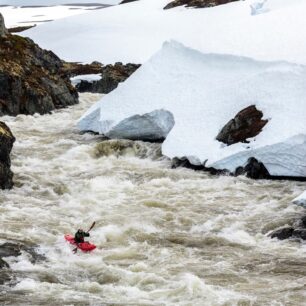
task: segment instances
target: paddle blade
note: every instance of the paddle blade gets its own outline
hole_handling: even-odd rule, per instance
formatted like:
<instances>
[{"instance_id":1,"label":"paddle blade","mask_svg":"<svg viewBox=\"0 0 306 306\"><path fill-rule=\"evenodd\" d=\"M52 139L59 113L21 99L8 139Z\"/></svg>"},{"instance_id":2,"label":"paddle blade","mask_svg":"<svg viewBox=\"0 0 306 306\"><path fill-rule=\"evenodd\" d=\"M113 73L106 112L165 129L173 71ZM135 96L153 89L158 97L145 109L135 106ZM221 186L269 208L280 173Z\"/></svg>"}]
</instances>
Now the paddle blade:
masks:
<instances>
[{"instance_id":1,"label":"paddle blade","mask_svg":"<svg viewBox=\"0 0 306 306\"><path fill-rule=\"evenodd\" d=\"M88 232L95 226L96 222L94 221L91 226L87 232Z\"/></svg>"}]
</instances>

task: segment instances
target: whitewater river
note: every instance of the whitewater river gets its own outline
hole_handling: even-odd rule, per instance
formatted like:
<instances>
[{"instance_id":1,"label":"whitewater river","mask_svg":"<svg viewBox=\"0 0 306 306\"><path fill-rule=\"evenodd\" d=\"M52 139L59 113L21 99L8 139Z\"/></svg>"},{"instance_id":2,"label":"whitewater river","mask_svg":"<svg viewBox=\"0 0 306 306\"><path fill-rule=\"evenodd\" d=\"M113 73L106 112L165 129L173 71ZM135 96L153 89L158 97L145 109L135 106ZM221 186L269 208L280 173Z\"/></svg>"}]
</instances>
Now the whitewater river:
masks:
<instances>
[{"instance_id":1,"label":"whitewater river","mask_svg":"<svg viewBox=\"0 0 306 306\"><path fill-rule=\"evenodd\" d=\"M0 287L0 305L306 305L306 245L296 241L285 241L271 240L267 235L271 230L286 224L303 215L304 210L289 203L305 189L305 183L282 181L255 181L244 178L216 177L186 169L171 169L169 161L159 155L159 145L139 143L123 151L119 144L102 143L98 135L79 134L75 126L76 121L85 110L101 96L83 93L79 105L43 116L23 116L2 118L8 123L17 139L12 154L12 169L15 174L15 186L12 191L0 191L0 242L19 241L36 244L38 252L44 254L46 259L33 264L26 252L16 258L7 258L15 277L13 285ZM79 227L88 228L94 220L97 224L91 233L90 240L98 246L92 254L72 253L72 246L65 242L63 237L65 233L73 233Z\"/></svg>"}]
</instances>

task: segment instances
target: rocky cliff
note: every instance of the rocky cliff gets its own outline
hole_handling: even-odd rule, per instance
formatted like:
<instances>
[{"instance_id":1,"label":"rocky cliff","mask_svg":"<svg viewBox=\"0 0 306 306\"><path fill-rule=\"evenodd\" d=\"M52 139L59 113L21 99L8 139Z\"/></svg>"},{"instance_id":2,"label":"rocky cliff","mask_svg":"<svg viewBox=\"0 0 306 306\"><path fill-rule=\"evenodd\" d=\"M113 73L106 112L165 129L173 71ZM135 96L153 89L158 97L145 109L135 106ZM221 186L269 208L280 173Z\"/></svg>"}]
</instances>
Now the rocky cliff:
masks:
<instances>
[{"instance_id":1,"label":"rocky cliff","mask_svg":"<svg viewBox=\"0 0 306 306\"><path fill-rule=\"evenodd\" d=\"M30 39L14 35L9 34L5 28L2 16L0 18L0 115L6 115L31 114L38 113L42 114L47 113L55 109L78 103L78 94L71 84L68 78L62 77L59 72L62 67L62 62L54 53L42 49Z\"/></svg>"}]
</instances>

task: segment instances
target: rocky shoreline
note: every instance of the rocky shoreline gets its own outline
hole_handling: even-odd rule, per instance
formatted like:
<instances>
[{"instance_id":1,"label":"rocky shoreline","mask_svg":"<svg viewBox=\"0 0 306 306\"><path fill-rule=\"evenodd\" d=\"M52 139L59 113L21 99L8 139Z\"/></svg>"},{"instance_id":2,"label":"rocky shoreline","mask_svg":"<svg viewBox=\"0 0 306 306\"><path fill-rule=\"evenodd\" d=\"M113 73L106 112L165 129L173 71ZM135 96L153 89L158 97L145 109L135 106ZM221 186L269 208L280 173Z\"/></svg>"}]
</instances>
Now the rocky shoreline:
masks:
<instances>
[{"instance_id":1,"label":"rocky shoreline","mask_svg":"<svg viewBox=\"0 0 306 306\"><path fill-rule=\"evenodd\" d=\"M1 17L2 23L0 27L2 29L0 33L0 85L1 89L0 96L0 114L5 115L32 114L36 113L43 114L48 113L54 109L64 107L78 103L78 95L68 79L60 76L60 71L63 65L62 62L53 52L44 50L34 43L32 40L8 33L4 26L3 18Z\"/></svg>"}]
</instances>

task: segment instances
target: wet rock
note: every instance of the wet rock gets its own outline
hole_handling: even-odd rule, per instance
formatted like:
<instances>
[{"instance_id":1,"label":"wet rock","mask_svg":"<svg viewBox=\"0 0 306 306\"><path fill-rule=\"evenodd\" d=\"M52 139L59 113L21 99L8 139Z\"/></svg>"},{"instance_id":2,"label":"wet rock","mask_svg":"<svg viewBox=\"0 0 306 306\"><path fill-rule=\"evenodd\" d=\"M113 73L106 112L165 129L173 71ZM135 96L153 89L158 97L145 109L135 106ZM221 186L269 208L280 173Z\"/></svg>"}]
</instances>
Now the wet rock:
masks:
<instances>
[{"instance_id":1,"label":"wet rock","mask_svg":"<svg viewBox=\"0 0 306 306\"><path fill-rule=\"evenodd\" d=\"M106 94L117 88L118 84L125 81L129 77L141 66L138 64L133 64L129 63L125 65L119 62L113 65L109 65L102 67L101 72L101 80L90 82L86 81L82 81L76 85L76 89L80 92L86 92L99 93Z\"/></svg>"},{"instance_id":2,"label":"wet rock","mask_svg":"<svg viewBox=\"0 0 306 306\"><path fill-rule=\"evenodd\" d=\"M306 240L306 229L295 229L293 232L292 236L296 238L303 239L301 240Z\"/></svg>"},{"instance_id":3,"label":"wet rock","mask_svg":"<svg viewBox=\"0 0 306 306\"><path fill-rule=\"evenodd\" d=\"M267 124L268 120L262 120L263 114L261 111L257 110L255 106L252 105L242 110L232 119L225 125L219 133L216 138L217 140L229 145L240 142L248 142L247 139L254 137L261 132L263 127Z\"/></svg>"},{"instance_id":4,"label":"wet rock","mask_svg":"<svg viewBox=\"0 0 306 306\"><path fill-rule=\"evenodd\" d=\"M302 227L306 228L306 216L303 216L300 221L300 223L301 227Z\"/></svg>"},{"instance_id":5,"label":"wet rock","mask_svg":"<svg viewBox=\"0 0 306 306\"><path fill-rule=\"evenodd\" d=\"M174 168L182 167L199 171L202 170L206 169L205 168L204 166L200 164L201 165L195 165L191 163L190 162L187 157L184 157L180 158L176 157L171 160L171 168L176 169Z\"/></svg>"},{"instance_id":6,"label":"wet rock","mask_svg":"<svg viewBox=\"0 0 306 306\"><path fill-rule=\"evenodd\" d=\"M46 258L42 255L38 254L35 250L35 246L26 246L25 244L8 242L1 245L0 246L0 285L2 285L10 281L14 278L13 275L12 271L10 269L9 264L2 258L9 257L17 257L21 255L22 251L27 252L30 256L30 260L33 264L34 263L39 260L43 260Z\"/></svg>"},{"instance_id":7,"label":"wet rock","mask_svg":"<svg viewBox=\"0 0 306 306\"><path fill-rule=\"evenodd\" d=\"M11 163L10 157L10 153L12 149L15 138L12 133L8 126L3 122L0 121L0 188L3 189L8 189L12 188L13 184L13 173L10 169Z\"/></svg>"},{"instance_id":8,"label":"wet rock","mask_svg":"<svg viewBox=\"0 0 306 306\"><path fill-rule=\"evenodd\" d=\"M140 158L149 158L153 160L158 160L163 158L161 150L161 145L157 143L151 143L139 141L135 141L120 139L114 139L112 140L105 140L99 143L95 146L94 155L97 159L104 156L117 156L115 157L124 156L134 156Z\"/></svg>"},{"instance_id":9,"label":"wet rock","mask_svg":"<svg viewBox=\"0 0 306 306\"><path fill-rule=\"evenodd\" d=\"M7 262L5 262L1 257L0 259L0 269L7 268L9 268L9 266ZM1 284L1 280L0 278L0 282Z\"/></svg>"},{"instance_id":10,"label":"wet rock","mask_svg":"<svg viewBox=\"0 0 306 306\"><path fill-rule=\"evenodd\" d=\"M64 107L78 103L78 96L77 92L68 79L60 76L60 70L63 64L61 60L56 55L50 51L43 50L30 39L10 34L0 37L0 115L5 115L32 114L36 113L45 114L55 109Z\"/></svg>"},{"instance_id":11,"label":"wet rock","mask_svg":"<svg viewBox=\"0 0 306 306\"><path fill-rule=\"evenodd\" d=\"M185 5L183 6L197 8L202 8L211 7L228 3L238 1L240 0L174 0L165 6L164 9L170 9L175 7Z\"/></svg>"},{"instance_id":12,"label":"wet rock","mask_svg":"<svg viewBox=\"0 0 306 306\"><path fill-rule=\"evenodd\" d=\"M280 240L284 240L289 238L292 237L294 230L294 228L290 227L286 227L277 230L271 233L270 236L272 238L276 238Z\"/></svg>"},{"instance_id":13,"label":"wet rock","mask_svg":"<svg viewBox=\"0 0 306 306\"><path fill-rule=\"evenodd\" d=\"M204 171L209 173L213 175L231 175L231 173L226 169L216 169L212 167L207 167L205 166L206 162L203 164L197 164L191 163L187 157L182 157L180 158L176 157L171 160L171 168L175 168L182 167L190 169L197 171Z\"/></svg>"},{"instance_id":14,"label":"wet rock","mask_svg":"<svg viewBox=\"0 0 306 306\"><path fill-rule=\"evenodd\" d=\"M255 158L254 157L250 157L247 162L247 163L244 167L240 167L236 168L234 175L236 176L241 175L245 175L249 178L256 179L267 179L271 177L268 171L264 165L264 164L259 161Z\"/></svg>"},{"instance_id":15,"label":"wet rock","mask_svg":"<svg viewBox=\"0 0 306 306\"><path fill-rule=\"evenodd\" d=\"M4 35L8 34L8 32L5 26L4 19L1 13L0 14L0 36L6 36Z\"/></svg>"},{"instance_id":16,"label":"wet rock","mask_svg":"<svg viewBox=\"0 0 306 306\"><path fill-rule=\"evenodd\" d=\"M31 262L34 263L41 260L44 260L45 258L43 255L39 254L35 251L35 246L28 246L24 244L20 243L15 243L7 242L1 245L0 246L0 258L7 257L12 257L10 256L16 257L20 256L22 251L26 252L27 253L31 256L30 259Z\"/></svg>"}]
</instances>

